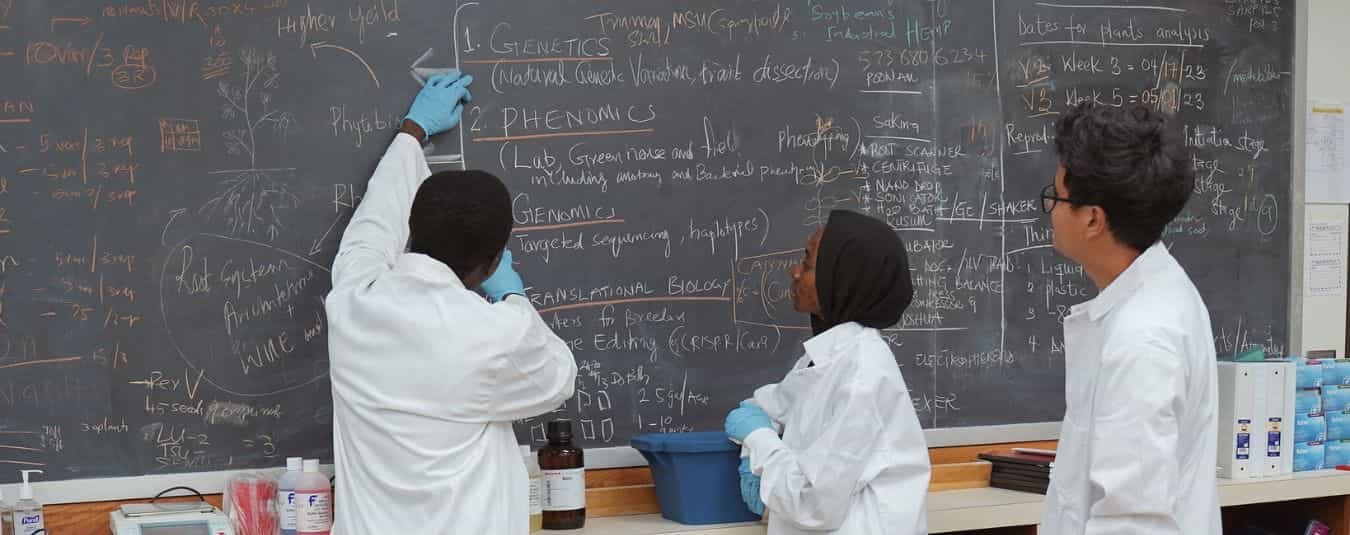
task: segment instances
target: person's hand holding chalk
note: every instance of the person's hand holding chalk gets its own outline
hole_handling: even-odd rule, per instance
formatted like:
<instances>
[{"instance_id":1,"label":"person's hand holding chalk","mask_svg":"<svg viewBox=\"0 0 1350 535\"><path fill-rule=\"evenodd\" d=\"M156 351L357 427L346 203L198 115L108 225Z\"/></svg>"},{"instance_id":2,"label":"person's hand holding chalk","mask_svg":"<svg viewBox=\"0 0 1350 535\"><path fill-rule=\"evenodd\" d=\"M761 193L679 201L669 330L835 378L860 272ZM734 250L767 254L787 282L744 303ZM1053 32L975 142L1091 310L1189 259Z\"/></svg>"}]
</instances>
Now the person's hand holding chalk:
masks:
<instances>
[{"instance_id":1,"label":"person's hand holding chalk","mask_svg":"<svg viewBox=\"0 0 1350 535\"><path fill-rule=\"evenodd\" d=\"M472 97L467 88L473 81L472 75L462 75L457 69L448 73L431 77L416 97L406 117L421 127L425 134L424 143L430 136L453 129L460 121L464 103L472 101Z\"/></svg>"}]
</instances>

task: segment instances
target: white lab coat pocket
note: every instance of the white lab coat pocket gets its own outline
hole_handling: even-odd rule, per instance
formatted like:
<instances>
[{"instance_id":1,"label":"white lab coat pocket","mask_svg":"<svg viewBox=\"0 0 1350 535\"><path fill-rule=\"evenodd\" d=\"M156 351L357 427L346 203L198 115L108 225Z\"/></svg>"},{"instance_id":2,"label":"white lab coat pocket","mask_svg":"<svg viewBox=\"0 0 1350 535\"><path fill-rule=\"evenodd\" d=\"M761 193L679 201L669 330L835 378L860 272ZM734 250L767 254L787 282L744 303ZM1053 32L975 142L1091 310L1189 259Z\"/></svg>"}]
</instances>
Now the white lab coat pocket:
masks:
<instances>
[{"instance_id":1,"label":"white lab coat pocket","mask_svg":"<svg viewBox=\"0 0 1350 535\"><path fill-rule=\"evenodd\" d=\"M1063 421L1056 459L1051 469L1050 499L1046 503L1045 521L1041 533L1046 535L1077 534L1083 531L1090 488L1088 477L1088 428L1077 424L1072 418L1071 409Z\"/></svg>"},{"instance_id":2,"label":"white lab coat pocket","mask_svg":"<svg viewBox=\"0 0 1350 535\"><path fill-rule=\"evenodd\" d=\"M1090 494L1089 472L1090 456L1090 428L1085 424L1091 422L1100 348L1092 339L1092 326L1083 315L1076 313L1065 320L1066 354L1077 355L1075 360L1066 362L1065 402L1066 408L1057 449L1057 455L1051 470L1051 482L1044 513L1041 534L1080 534L1084 528Z\"/></svg>"}]
</instances>

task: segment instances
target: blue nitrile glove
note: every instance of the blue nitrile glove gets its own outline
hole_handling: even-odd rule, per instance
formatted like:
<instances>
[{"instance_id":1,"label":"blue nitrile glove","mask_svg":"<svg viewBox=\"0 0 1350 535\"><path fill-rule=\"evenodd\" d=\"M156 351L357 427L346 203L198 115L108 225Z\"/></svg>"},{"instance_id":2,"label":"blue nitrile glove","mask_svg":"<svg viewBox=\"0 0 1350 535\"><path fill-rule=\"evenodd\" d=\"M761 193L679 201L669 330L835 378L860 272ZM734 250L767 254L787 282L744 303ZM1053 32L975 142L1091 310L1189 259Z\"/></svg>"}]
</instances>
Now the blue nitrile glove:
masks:
<instances>
[{"instance_id":1,"label":"blue nitrile glove","mask_svg":"<svg viewBox=\"0 0 1350 535\"><path fill-rule=\"evenodd\" d=\"M760 491L760 486L761 478L753 474L750 467L750 459L747 457L742 459L739 469L740 479L740 488L742 500L750 511L758 515L763 516L765 506L761 500Z\"/></svg>"},{"instance_id":2,"label":"blue nitrile glove","mask_svg":"<svg viewBox=\"0 0 1350 535\"><path fill-rule=\"evenodd\" d=\"M773 429L772 422L766 413L754 403L749 401L743 401L738 407L730 412L726 418L724 426L726 434L734 441L742 443L748 435L757 430L763 428Z\"/></svg>"},{"instance_id":3,"label":"blue nitrile glove","mask_svg":"<svg viewBox=\"0 0 1350 535\"><path fill-rule=\"evenodd\" d=\"M502 258L492 275L482 282L480 287L484 294L493 302L499 302L511 294L525 295L523 282L512 266L512 255L510 249L504 251Z\"/></svg>"},{"instance_id":4,"label":"blue nitrile glove","mask_svg":"<svg viewBox=\"0 0 1350 535\"><path fill-rule=\"evenodd\" d=\"M474 78L470 75L463 75L456 69L449 73L431 76L416 97L406 117L419 125L428 137L454 128L460 121L464 102L471 102L471 95L467 88Z\"/></svg>"}]
</instances>

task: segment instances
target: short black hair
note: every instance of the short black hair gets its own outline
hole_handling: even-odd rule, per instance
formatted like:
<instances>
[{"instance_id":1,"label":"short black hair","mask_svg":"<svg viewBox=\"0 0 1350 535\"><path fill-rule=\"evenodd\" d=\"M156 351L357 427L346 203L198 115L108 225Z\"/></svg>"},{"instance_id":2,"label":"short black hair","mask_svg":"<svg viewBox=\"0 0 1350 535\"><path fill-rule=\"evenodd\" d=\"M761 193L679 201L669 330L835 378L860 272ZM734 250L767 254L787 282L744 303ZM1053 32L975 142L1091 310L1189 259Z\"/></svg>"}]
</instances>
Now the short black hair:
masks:
<instances>
[{"instance_id":1,"label":"short black hair","mask_svg":"<svg viewBox=\"0 0 1350 535\"><path fill-rule=\"evenodd\" d=\"M412 205L409 220L409 251L424 254L447 265L462 279L475 269L492 262L503 249L509 239L513 224L508 190L498 178L484 171L471 170L467 171L444 171L433 174L419 187Z\"/></svg>"},{"instance_id":2,"label":"short black hair","mask_svg":"<svg viewBox=\"0 0 1350 535\"><path fill-rule=\"evenodd\" d=\"M1086 102L1075 107L1058 122L1055 141L1061 163L1066 170L1064 180L1069 198L1077 205L1098 205L1106 213L1113 237L1142 253L1160 239L1166 227L1183 209L1191 194L1194 184L1194 172L1178 128L1163 114L1141 105L1117 107Z\"/></svg>"}]
</instances>

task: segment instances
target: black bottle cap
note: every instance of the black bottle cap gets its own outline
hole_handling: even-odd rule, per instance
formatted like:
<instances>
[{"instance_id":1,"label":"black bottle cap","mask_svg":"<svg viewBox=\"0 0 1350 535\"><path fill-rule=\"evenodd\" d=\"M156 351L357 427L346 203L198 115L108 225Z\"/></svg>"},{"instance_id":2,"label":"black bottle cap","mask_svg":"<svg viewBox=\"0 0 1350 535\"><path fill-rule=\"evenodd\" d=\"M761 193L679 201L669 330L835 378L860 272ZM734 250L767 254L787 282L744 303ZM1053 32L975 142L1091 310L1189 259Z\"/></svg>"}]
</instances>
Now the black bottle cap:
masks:
<instances>
[{"instance_id":1,"label":"black bottle cap","mask_svg":"<svg viewBox=\"0 0 1350 535\"><path fill-rule=\"evenodd\" d=\"M570 442L572 438L572 421L563 419L565 420L552 420L546 423L546 432L549 442L554 443Z\"/></svg>"}]
</instances>

